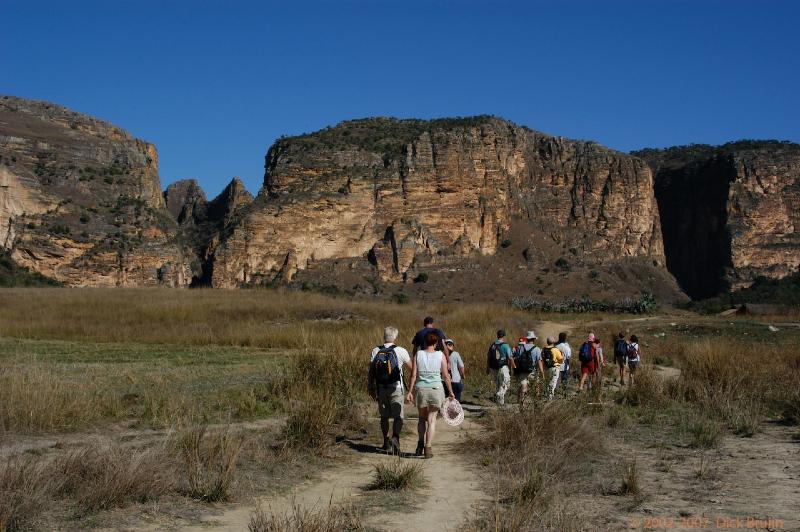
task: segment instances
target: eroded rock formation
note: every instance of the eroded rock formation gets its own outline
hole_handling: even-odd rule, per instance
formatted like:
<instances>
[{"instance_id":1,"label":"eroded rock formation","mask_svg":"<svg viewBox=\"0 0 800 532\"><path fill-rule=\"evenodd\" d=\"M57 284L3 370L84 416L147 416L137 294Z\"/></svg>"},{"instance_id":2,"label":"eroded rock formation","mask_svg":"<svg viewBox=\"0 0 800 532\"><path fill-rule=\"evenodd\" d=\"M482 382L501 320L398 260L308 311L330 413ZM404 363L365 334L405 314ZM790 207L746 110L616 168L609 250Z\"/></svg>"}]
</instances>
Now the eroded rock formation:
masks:
<instances>
[{"instance_id":1,"label":"eroded rock formation","mask_svg":"<svg viewBox=\"0 0 800 532\"><path fill-rule=\"evenodd\" d=\"M758 276L779 279L798 271L800 262L800 145L774 141L741 141L717 147L698 145L660 150L645 150L636 153L647 160L656 174L656 194L661 212L668 267L688 294L695 298L708 297L729 289L737 289L750 286Z\"/></svg>"},{"instance_id":2,"label":"eroded rock formation","mask_svg":"<svg viewBox=\"0 0 800 532\"><path fill-rule=\"evenodd\" d=\"M175 242L176 226L166 211L159 180L155 147L110 124L50 103L3 96L0 101L0 243L17 263L71 285L103 286L156 285L183 286L191 280L190 260L183 247Z\"/></svg>"},{"instance_id":3,"label":"eroded rock formation","mask_svg":"<svg viewBox=\"0 0 800 532\"><path fill-rule=\"evenodd\" d=\"M317 133L278 141L267 154L264 189L216 249L213 258L213 286L230 287L241 283L286 280L315 262L333 259L368 257L384 280L401 281L415 267L452 261L472 255L493 255L504 240L510 239L511 218L533 221L549 238L541 246L558 245L596 263L627 257L649 257L661 265L665 262L651 172L642 160L591 143L567 140L538 133L492 117L432 121L375 119L347 122Z\"/></svg>"}]
</instances>

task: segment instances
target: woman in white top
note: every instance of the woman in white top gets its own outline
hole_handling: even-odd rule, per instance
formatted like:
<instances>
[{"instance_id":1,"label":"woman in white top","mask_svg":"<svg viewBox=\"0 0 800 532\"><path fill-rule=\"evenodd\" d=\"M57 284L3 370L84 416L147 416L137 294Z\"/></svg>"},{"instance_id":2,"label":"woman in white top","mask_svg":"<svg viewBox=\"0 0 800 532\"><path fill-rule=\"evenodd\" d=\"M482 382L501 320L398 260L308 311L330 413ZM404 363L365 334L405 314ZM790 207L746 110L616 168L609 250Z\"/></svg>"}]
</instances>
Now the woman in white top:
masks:
<instances>
[{"instance_id":1,"label":"woman in white top","mask_svg":"<svg viewBox=\"0 0 800 532\"><path fill-rule=\"evenodd\" d=\"M632 335L628 344L627 361L629 372L628 384L633 386L634 376L641 359L640 348L638 342L638 338L636 335Z\"/></svg>"},{"instance_id":2,"label":"woman in white top","mask_svg":"<svg viewBox=\"0 0 800 532\"><path fill-rule=\"evenodd\" d=\"M415 455L420 456L424 453L425 458L433 458L432 445L435 434L436 417L445 399L442 383L444 381L450 398L454 398L450 375L447 369L447 362L443 352L436 350L436 345L439 341L439 336L431 332L425 336L425 349L418 351L412 361L412 367L409 391L407 398L407 402L414 402L418 409L418 429L419 439Z\"/></svg>"}]
</instances>

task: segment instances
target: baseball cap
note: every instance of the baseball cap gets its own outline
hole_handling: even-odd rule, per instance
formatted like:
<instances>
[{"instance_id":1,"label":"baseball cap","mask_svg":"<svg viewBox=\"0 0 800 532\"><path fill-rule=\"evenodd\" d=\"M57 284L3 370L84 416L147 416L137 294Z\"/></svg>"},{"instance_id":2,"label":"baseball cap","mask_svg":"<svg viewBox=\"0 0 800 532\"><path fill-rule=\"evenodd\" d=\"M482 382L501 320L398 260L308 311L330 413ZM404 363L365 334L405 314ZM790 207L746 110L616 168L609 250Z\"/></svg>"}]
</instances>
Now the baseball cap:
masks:
<instances>
[{"instance_id":1,"label":"baseball cap","mask_svg":"<svg viewBox=\"0 0 800 532\"><path fill-rule=\"evenodd\" d=\"M451 344L455 345L455 341L453 339L447 338L445 341L446 344Z\"/></svg>"}]
</instances>

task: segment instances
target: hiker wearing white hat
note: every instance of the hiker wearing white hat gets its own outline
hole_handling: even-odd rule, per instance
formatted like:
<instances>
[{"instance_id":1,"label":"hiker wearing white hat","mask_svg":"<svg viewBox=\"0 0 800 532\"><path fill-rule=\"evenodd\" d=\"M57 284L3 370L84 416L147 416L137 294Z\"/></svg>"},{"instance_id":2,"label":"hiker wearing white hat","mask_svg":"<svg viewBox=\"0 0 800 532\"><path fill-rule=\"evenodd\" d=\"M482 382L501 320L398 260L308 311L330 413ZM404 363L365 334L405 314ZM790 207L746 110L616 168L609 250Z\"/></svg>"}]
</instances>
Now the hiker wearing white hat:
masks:
<instances>
[{"instance_id":1,"label":"hiker wearing white hat","mask_svg":"<svg viewBox=\"0 0 800 532\"><path fill-rule=\"evenodd\" d=\"M537 337L533 330L528 330L525 336L525 343L519 346L515 351L514 359L515 367L515 374L519 382L518 395L518 402L521 408L525 404L528 394L531 382L533 382L535 390L535 397L539 396L541 379L544 379L544 368L541 356L541 349L534 344Z\"/></svg>"},{"instance_id":2,"label":"hiker wearing white hat","mask_svg":"<svg viewBox=\"0 0 800 532\"><path fill-rule=\"evenodd\" d=\"M449 338L445 340L445 345L450 349L449 360L449 368L451 376L451 381L453 392L457 401L461 402L461 394L464 388L465 372L465 366L462 358L459 352L455 350L455 341Z\"/></svg>"}]
</instances>

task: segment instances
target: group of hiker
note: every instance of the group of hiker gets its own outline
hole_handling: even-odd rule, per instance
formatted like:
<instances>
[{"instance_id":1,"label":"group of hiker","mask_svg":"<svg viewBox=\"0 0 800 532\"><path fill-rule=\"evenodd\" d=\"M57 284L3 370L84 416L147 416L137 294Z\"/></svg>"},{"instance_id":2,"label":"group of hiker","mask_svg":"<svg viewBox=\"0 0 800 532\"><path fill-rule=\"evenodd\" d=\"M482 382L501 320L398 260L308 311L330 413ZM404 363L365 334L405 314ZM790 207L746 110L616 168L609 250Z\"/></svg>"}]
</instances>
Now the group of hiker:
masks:
<instances>
[{"instance_id":1,"label":"group of hiker","mask_svg":"<svg viewBox=\"0 0 800 532\"><path fill-rule=\"evenodd\" d=\"M437 416L448 398L460 402L466 376L464 360L455 348L455 340L448 338L429 315L423 321L423 328L418 331L411 341L413 356L405 349L396 344L399 333L397 327L387 326L384 331L384 342L372 350L369 368L368 389L370 396L377 401L383 438L382 450L400 454L400 437L404 419L404 403L414 404L418 410L418 440L415 456L433 457L432 445L435 437ZM494 401L499 406L504 406L513 373L518 382L518 402L521 407L527 403L532 389L535 396L552 400L560 387L566 391L569 382L572 351L566 331L560 333L558 339L547 337L542 347L536 345L538 338L534 331L529 329L513 348L506 339L507 333L502 329L497 331L496 340L491 343L486 356L486 373L494 372L497 386ZM590 332L576 353L581 367L578 391L602 387L602 369L606 363L600 338ZM628 367L628 384L632 384L641 356L637 336L632 334L628 340L621 331L614 342L614 362L619 366L619 384L625 385L625 368ZM408 388L404 385L403 372L404 366L410 373Z\"/></svg>"}]
</instances>

